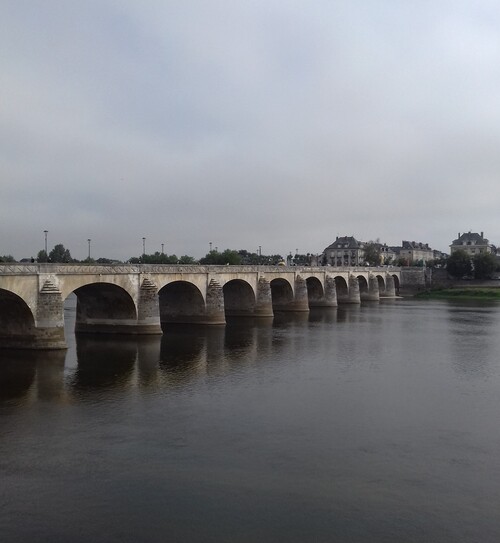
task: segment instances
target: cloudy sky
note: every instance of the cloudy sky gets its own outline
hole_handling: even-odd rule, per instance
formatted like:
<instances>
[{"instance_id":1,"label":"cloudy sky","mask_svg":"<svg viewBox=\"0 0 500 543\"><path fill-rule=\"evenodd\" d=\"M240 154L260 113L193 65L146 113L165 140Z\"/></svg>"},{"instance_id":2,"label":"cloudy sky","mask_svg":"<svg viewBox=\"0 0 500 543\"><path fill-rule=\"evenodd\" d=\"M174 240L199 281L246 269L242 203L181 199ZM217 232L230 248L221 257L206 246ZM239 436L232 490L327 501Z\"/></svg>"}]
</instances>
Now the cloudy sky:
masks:
<instances>
[{"instance_id":1,"label":"cloudy sky","mask_svg":"<svg viewBox=\"0 0 500 543\"><path fill-rule=\"evenodd\" d=\"M500 4L495 0L79 0L2 0L0 8L0 253L29 258L44 247L43 230L48 230L48 247L62 242L76 259L87 257L87 239L92 238L92 255L124 259L142 253L142 238L146 236L146 252L161 251L202 257L210 247L256 250L260 244L263 253L320 252L339 235L352 235L362 240L377 239L395 246L403 240L421 241L445 252L459 231L479 231L500 246Z\"/></svg>"}]
</instances>

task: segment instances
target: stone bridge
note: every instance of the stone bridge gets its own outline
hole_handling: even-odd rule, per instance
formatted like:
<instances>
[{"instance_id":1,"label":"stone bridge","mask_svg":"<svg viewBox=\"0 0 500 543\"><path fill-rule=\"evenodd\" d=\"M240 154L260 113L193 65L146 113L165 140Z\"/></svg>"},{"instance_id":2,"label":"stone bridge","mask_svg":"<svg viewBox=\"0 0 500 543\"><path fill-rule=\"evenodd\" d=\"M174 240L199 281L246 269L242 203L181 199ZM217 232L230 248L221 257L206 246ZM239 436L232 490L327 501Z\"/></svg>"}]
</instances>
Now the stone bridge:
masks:
<instances>
[{"instance_id":1,"label":"stone bridge","mask_svg":"<svg viewBox=\"0 0 500 543\"><path fill-rule=\"evenodd\" d=\"M401 268L344 268L322 267L248 266L114 265L31 264L26 265L0 264L0 347L53 349L66 347L64 332L64 301L72 292L77 296L76 332L144 334L161 334L162 328L170 323L186 323L224 325L226 316L249 317L273 317L275 311L308 312L310 307L334 307L341 303L359 304L363 302L397 297L401 285L402 273Z\"/></svg>"}]
</instances>

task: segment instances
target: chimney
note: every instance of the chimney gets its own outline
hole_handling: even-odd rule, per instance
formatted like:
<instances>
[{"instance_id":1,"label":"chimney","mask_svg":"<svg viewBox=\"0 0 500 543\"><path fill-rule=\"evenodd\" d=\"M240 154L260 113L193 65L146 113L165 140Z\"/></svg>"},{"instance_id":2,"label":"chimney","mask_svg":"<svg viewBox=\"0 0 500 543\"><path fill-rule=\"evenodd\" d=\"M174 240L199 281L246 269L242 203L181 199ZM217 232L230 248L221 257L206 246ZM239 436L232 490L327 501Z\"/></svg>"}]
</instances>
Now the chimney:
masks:
<instances>
[{"instance_id":1,"label":"chimney","mask_svg":"<svg viewBox=\"0 0 500 543\"><path fill-rule=\"evenodd\" d=\"M481 231L481 238L484 238L484 233L485 232Z\"/></svg>"},{"instance_id":2,"label":"chimney","mask_svg":"<svg viewBox=\"0 0 500 543\"><path fill-rule=\"evenodd\" d=\"M460 238L460 232L458 232L458 238Z\"/></svg>"}]
</instances>

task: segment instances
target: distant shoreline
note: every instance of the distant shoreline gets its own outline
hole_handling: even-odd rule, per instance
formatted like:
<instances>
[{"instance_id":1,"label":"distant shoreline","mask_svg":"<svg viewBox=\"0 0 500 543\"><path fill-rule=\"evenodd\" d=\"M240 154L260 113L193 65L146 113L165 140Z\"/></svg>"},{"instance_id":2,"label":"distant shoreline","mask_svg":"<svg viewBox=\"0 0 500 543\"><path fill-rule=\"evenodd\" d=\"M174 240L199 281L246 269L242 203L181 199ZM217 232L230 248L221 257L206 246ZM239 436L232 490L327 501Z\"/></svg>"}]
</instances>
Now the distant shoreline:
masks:
<instances>
[{"instance_id":1,"label":"distant shoreline","mask_svg":"<svg viewBox=\"0 0 500 543\"><path fill-rule=\"evenodd\" d=\"M469 287L467 288L448 288L438 289L421 292L414 296L418 298L429 299L469 299L500 300L500 288L476 287Z\"/></svg>"}]
</instances>

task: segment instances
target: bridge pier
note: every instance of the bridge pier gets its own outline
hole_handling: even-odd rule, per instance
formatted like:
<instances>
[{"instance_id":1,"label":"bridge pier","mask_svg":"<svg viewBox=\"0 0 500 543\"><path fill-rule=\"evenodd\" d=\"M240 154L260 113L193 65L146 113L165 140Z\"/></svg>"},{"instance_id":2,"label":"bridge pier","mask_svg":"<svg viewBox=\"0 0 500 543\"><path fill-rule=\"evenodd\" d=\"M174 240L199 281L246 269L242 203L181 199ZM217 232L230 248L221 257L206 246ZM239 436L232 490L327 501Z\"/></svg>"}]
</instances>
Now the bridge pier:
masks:
<instances>
[{"instance_id":1,"label":"bridge pier","mask_svg":"<svg viewBox=\"0 0 500 543\"><path fill-rule=\"evenodd\" d=\"M308 294L306 281L302 277L298 275L295 279L295 291L293 299L288 304L279 307L279 311L296 312L309 312L309 307Z\"/></svg>"},{"instance_id":2,"label":"bridge pier","mask_svg":"<svg viewBox=\"0 0 500 543\"><path fill-rule=\"evenodd\" d=\"M307 286L306 280L299 275L296 276L295 283L295 293L294 300L292 306L289 310L293 311L302 312L309 312L309 306Z\"/></svg>"},{"instance_id":3,"label":"bridge pier","mask_svg":"<svg viewBox=\"0 0 500 543\"><path fill-rule=\"evenodd\" d=\"M370 274L368 278L368 288L366 292L360 293L360 297L361 301L379 301L380 295L378 281L375 275Z\"/></svg>"},{"instance_id":4,"label":"bridge pier","mask_svg":"<svg viewBox=\"0 0 500 543\"><path fill-rule=\"evenodd\" d=\"M258 281L257 286L256 302L253 316L258 317L273 317L274 315L272 303L272 296L270 282L263 277L260 277Z\"/></svg>"},{"instance_id":5,"label":"bridge pier","mask_svg":"<svg viewBox=\"0 0 500 543\"><path fill-rule=\"evenodd\" d=\"M207 288L205 317L200 324L223 325L226 323L225 318L224 299L223 290L219 282L212 278L209 283Z\"/></svg>"},{"instance_id":6,"label":"bridge pier","mask_svg":"<svg viewBox=\"0 0 500 543\"><path fill-rule=\"evenodd\" d=\"M67 348L64 333L64 310L62 296L60 290L51 280L47 279L44 283L42 288L38 294L38 298L36 316L36 327L34 336L32 342L32 348L39 349L63 349Z\"/></svg>"},{"instance_id":7,"label":"bridge pier","mask_svg":"<svg viewBox=\"0 0 500 543\"><path fill-rule=\"evenodd\" d=\"M347 295L344 295L340 302L348 304L360 304L361 302L359 283L357 277L353 274L349 274L348 281L348 290Z\"/></svg>"},{"instance_id":8,"label":"bridge pier","mask_svg":"<svg viewBox=\"0 0 500 543\"><path fill-rule=\"evenodd\" d=\"M337 293L336 285L334 277L327 276L325 279L325 297L324 295L325 302L323 305L327 307L334 307L338 306Z\"/></svg>"},{"instance_id":9,"label":"bridge pier","mask_svg":"<svg viewBox=\"0 0 500 543\"><path fill-rule=\"evenodd\" d=\"M383 293L381 293L380 298L395 298L396 296L395 285L394 279L390 274L386 274L385 279L385 289Z\"/></svg>"},{"instance_id":10,"label":"bridge pier","mask_svg":"<svg viewBox=\"0 0 500 543\"><path fill-rule=\"evenodd\" d=\"M160 320L159 303L158 290L155 284L150 279L146 278L142 282L139 293L137 326L135 333L151 335L156 334L162 334Z\"/></svg>"}]
</instances>

